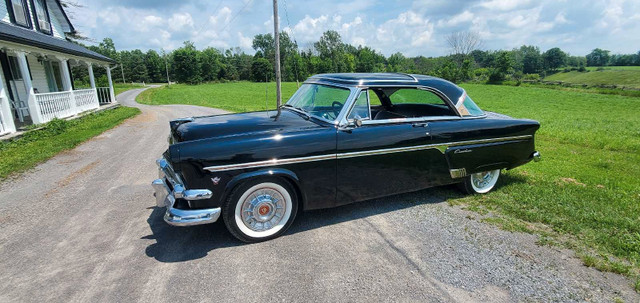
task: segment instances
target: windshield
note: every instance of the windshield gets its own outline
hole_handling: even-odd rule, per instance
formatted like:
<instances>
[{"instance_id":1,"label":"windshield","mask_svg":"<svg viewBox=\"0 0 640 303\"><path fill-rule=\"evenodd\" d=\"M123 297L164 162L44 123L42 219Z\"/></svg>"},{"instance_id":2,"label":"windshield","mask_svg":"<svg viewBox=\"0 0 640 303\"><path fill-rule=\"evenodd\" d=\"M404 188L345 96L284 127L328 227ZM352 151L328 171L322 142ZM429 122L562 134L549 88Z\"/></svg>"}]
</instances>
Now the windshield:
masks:
<instances>
[{"instance_id":1,"label":"windshield","mask_svg":"<svg viewBox=\"0 0 640 303\"><path fill-rule=\"evenodd\" d=\"M288 101L285 105L285 107L294 108L305 112L311 116L315 116L321 118L332 121L335 120L341 111L350 94L350 89L334 87L325 85L313 84L303 84L297 91Z\"/></svg>"}]
</instances>

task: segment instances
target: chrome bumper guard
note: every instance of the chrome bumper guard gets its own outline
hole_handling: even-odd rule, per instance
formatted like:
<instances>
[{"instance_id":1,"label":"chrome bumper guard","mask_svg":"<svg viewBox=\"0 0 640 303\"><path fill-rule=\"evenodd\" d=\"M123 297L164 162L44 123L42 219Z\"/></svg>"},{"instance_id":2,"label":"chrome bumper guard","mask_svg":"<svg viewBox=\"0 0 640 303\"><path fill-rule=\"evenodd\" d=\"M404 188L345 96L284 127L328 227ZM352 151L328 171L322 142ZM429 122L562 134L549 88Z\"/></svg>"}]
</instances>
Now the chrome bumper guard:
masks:
<instances>
[{"instance_id":1,"label":"chrome bumper guard","mask_svg":"<svg viewBox=\"0 0 640 303\"><path fill-rule=\"evenodd\" d=\"M541 154L537 151L535 151L532 155L532 157L534 161L534 162L538 162L541 161Z\"/></svg>"},{"instance_id":2,"label":"chrome bumper guard","mask_svg":"<svg viewBox=\"0 0 640 303\"><path fill-rule=\"evenodd\" d=\"M205 189L185 189L183 183L168 162L164 158L156 161L159 168L159 179L152 181L152 187L154 188L157 206L167 208L164 219L168 224L176 226L188 226L212 223L218 220L221 210L220 208L189 210L173 208L177 198L184 199L190 201L194 200L209 199L212 195L212 191Z\"/></svg>"}]
</instances>

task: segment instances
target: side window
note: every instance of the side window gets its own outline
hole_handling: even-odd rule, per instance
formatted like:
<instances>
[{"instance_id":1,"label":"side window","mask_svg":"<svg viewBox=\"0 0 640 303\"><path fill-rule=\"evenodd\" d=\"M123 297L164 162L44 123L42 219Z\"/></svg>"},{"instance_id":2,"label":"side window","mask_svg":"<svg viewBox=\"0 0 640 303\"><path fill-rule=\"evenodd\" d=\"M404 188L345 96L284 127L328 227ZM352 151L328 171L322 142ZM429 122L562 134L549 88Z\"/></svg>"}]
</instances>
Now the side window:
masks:
<instances>
[{"instance_id":1,"label":"side window","mask_svg":"<svg viewBox=\"0 0 640 303\"><path fill-rule=\"evenodd\" d=\"M480 116L484 114L484 113L474 102L469 96L465 96L465 97L464 101L458 103L457 108L461 115L466 116Z\"/></svg>"},{"instance_id":2,"label":"side window","mask_svg":"<svg viewBox=\"0 0 640 303\"><path fill-rule=\"evenodd\" d=\"M401 88L394 91L390 91L389 99L391 102L392 106L389 111L393 114L408 118L415 118L441 116L457 116L456 112L439 96L432 92L427 90L412 88Z\"/></svg>"},{"instance_id":3,"label":"side window","mask_svg":"<svg viewBox=\"0 0 640 303\"><path fill-rule=\"evenodd\" d=\"M352 120L357 119L366 120L370 119L370 113L368 95L368 91L362 91L356 101L348 117L348 120Z\"/></svg>"},{"instance_id":4,"label":"side window","mask_svg":"<svg viewBox=\"0 0 640 303\"><path fill-rule=\"evenodd\" d=\"M393 105L404 104L421 104L442 105L446 106L446 104L440 97L429 91L417 89L399 89L390 96L390 100Z\"/></svg>"}]
</instances>

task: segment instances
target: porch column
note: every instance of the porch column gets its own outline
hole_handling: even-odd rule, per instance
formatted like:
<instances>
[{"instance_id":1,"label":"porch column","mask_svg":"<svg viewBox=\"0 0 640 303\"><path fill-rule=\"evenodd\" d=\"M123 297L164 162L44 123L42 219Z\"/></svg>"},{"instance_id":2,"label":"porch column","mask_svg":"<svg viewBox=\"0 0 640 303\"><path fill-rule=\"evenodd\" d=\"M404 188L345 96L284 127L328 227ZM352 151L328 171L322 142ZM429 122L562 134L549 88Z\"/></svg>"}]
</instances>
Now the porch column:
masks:
<instances>
[{"instance_id":1,"label":"porch column","mask_svg":"<svg viewBox=\"0 0 640 303\"><path fill-rule=\"evenodd\" d=\"M78 113L76 102L73 92L73 87L71 81L71 76L69 72L69 67L67 59L60 59L60 69L62 74L62 78L63 84L65 91L69 92L69 109L72 115L74 115Z\"/></svg>"},{"instance_id":2,"label":"porch column","mask_svg":"<svg viewBox=\"0 0 640 303\"><path fill-rule=\"evenodd\" d=\"M110 101L112 102L116 102L115 96L112 79L111 76L111 68L108 64L106 67L106 70L109 87L110 97Z\"/></svg>"},{"instance_id":3,"label":"porch column","mask_svg":"<svg viewBox=\"0 0 640 303\"><path fill-rule=\"evenodd\" d=\"M16 131L16 129L12 113L10 106L10 101L6 94L4 84L3 74L4 73L0 72L0 119L3 126L5 132L12 133Z\"/></svg>"},{"instance_id":4,"label":"porch column","mask_svg":"<svg viewBox=\"0 0 640 303\"><path fill-rule=\"evenodd\" d=\"M92 63L88 63L88 70L90 83L91 87L95 89L96 88L94 75L92 65Z\"/></svg>"},{"instance_id":5,"label":"porch column","mask_svg":"<svg viewBox=\"0 0 640 303\"><path fill-rule=\"evenodd\" d=\"M26 54L21 51L16 51L16 53L21 73L28 97L28 105L31 118L34 124L39 124L43 123L43 119L40 110L39 105L37 102L32 83L31 78L29 71L28 62L26 58Z\"/></svg>"},{"instance_id":6,"label":"porch column","mask_svg":"<svg viewBox=\"0 0 640 303\"><path fill-rule=\"evenodd\" d=\"M71 77L69 71L68 60L66 59L61 59L60 62L60 68L62 75L62 80L65 92L66 91L72 91L73 87L71 83Z\"/></svg>"}]
</instances>

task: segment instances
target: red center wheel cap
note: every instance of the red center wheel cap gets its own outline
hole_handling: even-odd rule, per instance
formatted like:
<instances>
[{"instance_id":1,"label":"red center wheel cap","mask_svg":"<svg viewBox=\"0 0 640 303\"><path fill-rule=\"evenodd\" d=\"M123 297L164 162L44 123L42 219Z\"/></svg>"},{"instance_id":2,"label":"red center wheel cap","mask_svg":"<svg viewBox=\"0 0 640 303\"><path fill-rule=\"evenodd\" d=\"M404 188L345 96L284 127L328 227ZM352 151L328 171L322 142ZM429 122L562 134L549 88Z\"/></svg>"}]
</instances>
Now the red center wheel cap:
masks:
<instances>
[{"instance_id":1,"label":"red center wheel cap","mask_svg":"<svg viewBox=\"0 0 640 303\"><path fill-rule=\"evenodd\" d=\"M264 205L260 207L259 207L258 211L260 215L265 215L269 212L270 208L269 206Z\"/></svg>"}]
</instances>

